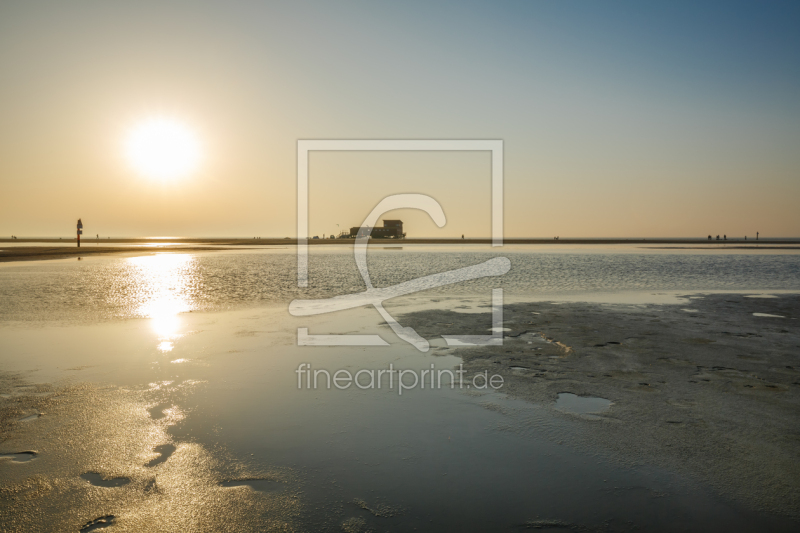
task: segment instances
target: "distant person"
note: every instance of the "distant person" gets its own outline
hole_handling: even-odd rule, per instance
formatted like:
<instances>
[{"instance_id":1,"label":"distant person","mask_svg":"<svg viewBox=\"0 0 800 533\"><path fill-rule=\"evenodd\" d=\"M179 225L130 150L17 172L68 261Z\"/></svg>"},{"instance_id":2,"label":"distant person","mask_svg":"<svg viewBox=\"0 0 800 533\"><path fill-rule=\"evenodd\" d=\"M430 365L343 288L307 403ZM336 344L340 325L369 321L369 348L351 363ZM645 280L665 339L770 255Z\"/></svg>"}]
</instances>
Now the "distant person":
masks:
<instances>
[{"instance_id":1,"label":"distant person","mask_svg":"<svg viewBox=\"0 0 800 533\"><path fill-rule=\"evenodd\" d=\"M712 240L712 236L710 235L708 235L708 240Z\"/></svg>"},{"instance_id":2,"label":"distant person","mask_svg":"<svg viewBox=\"0 0 800 533\"><path fill-rule=\"evenodd\" d=\"M462 239L463 241L465 237L463 233L462 235Z\"/></svg>"},{"instance_id":3,"label":"distant person","mask_svg":"<svg viewBox=\"0 0 800 533\"><path fill-rule=\"evenodd\" d=\"M725 234L723 237L723 240L727 240L727 236Z\"/></svg>"},{"instance_id":4,"label":"distant person","mask_svg":"<svg viewBox=\"0 0 800 533\"><path fill-rule=\"evenodd\" d=\"M747 236L746 237L745 235L744 240L747 241Z\"/></svg>"},{"instance_id":5,"label":"distant person","mask_svg":"<svg viewBox=\"0 0 800 533\"><path fill-rule=\"evenodd\" d=\"M757 232L757 240L759 240L759 232Z\"/></svg>"}]
</instances>

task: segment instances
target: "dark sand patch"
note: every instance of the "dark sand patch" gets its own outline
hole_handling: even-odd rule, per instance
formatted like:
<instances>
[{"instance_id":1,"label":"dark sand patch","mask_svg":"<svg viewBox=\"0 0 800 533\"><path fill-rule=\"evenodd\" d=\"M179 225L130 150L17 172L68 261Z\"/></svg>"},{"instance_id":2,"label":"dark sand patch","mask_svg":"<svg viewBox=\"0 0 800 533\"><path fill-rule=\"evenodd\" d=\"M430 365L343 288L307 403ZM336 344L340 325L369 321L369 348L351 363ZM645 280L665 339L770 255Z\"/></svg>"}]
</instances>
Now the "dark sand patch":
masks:
<instances>
[{"instance_id":1,"label":"dark sand patch","mask_svg":"<svg viewBox=\"0 0 800 533\"><path fill-rule=\"evenodd\" d=\"M463 358L468 380L481 371L505 376L502 392L555 411L559 392L608 399L614 408L576 420L585 426L570 444L627 464L654 464L708 483L723 497L735 499L758 511L800 517L800 381L796 372L800 327L787 319L800 316L800 295L787 295L758 301L759 311L788 318L771 320L752 316L754 300L740 295L722 294L691 300L705 320L699 321L676 305L648 305L636 306L546 302L511 304L504 307L504 326L518 333L505 334L503 346L457 348L454 354ZM415 328L422 336L482 333L491 321L490 314L462 314L447 310L413 312L397 319L402 325ZM536 345L529 344L531 331L550 342ZM444 329L442 323L455 324Z\"/></svg>"}]
</instances>

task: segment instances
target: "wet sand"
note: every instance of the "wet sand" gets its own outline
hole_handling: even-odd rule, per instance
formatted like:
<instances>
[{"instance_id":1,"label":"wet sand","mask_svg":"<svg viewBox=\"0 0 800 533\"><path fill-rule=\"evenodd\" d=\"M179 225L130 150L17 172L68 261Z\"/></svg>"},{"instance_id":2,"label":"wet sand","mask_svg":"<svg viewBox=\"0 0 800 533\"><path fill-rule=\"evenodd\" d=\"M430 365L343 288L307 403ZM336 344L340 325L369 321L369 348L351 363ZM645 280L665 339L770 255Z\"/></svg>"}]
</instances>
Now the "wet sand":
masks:
<instances>
[{"instance_id":1,"label":"wet sand","mask_svg":"<svg viewBox=\"0 0 800 533\"><path fill-rule=\"evenodd\" d=\"M674 305L616 305L544 302L505 305L506 334L504 347L453 348L434 338L431 353L422 354L394 338L371 311L358 310L299 323L282 309L185 314L166 332L158 320L131 320L102 325L22 328L3 326L6 353L27 356L6 362L0 380L0 527L5 531L145 530L330 531L434 531L451 530L700 531L725 530L794 531L798 520L796 364L798 296L757 299L725 293ZM450 389L414 391L399 398L394 390L297 390L295 370L301 361L319 368L384 368L388 362L408 368L452 368L463 360L469 372L501 373L507 381L501 392ZM430 337L445 333L487 333L491 320L474 299L451 299L448 310L409 312L398 320ZM295 346L299 324L318 332L382 333L390 347L313 349ZM594 402L581 412L581 396L611 400ZM752 313L778 315L786 318L756 317Z\"/></svg>"},{"instance_id":2,"label":"wet sand","mask_svg":"<svg viewBox=\"0 0 800 533\"><path fill-rule=\"evenodd\" d=\"M548 302L509 304L504 309L505 338L503 346L461 348L454 352L465 360L465 368L473 374L488 370L506 377L505 393L533 404L550 407L561 416L581 421L585 431L574 434L575 443L585 449L603 449L624 463L657 465L708 483L724 496L734 499L751 509L800 519L800 340L800 295L763 298L733 294L711 294L689 299L682 305L622 305ZM458 309L412 313L398 319L424 335L433 333L464 334L489 329L490 313L462 313ZM610 409L587 414L557 409L559 394L611 400ZM525 420L515 420L524 427Z\"/></svg>"},{"instance_id":3,"label":"wet sand","mask_svg":"<svg viewBox=\"0 0 800 533\"><path fill-rule=\"evenodd\" d=\"M0 388L7 397L0 408L2 431L0 447L14 446L21 439L35 443L36 450L25 450L25 463L13 457L0 460L0 530L5 531L91 531L108 527L113 531L229 531L293 531L288 522L299 512L297 479L286 469L266 469L244 458L232 458L220 450L212 450L191 441L171 444L167 429L185 415L177 409L161 420L153 420L145 415L160 386L127 388L81 384L65 386L32 385L6 374L0 377ZM246 488L247 479L287 488L265 492ZM34 425L19 422L20 415L32 411L43 414Z\"/></svg>"}]
</instances>

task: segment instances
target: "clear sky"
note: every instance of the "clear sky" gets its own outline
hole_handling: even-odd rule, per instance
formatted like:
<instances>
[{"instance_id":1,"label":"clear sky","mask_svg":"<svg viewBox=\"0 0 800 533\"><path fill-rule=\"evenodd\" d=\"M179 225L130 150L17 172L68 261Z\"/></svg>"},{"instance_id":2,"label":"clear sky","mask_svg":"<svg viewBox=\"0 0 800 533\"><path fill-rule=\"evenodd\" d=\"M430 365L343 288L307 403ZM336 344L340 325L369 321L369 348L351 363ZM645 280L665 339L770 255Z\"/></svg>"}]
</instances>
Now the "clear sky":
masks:
<instances>
[{"instance_id":1,"label":"clear sky","mask_svg":"<svg viewBox=\"0 0 800 533\"><path fill-rule=\"evenodd\" d=\"M79 216L88 235L295 236L296 140L308 139L504 139L506 237L586 237L746 235L800 236L800 2L592 1L465 2L55 1L0 2L0 236L71 236ZM409 236L489 236L489 158L487 154L318 154L311 155L310 233L314 236L359 224L381 197L398 192L428 193L441 202L449 221L442 230L417 214L395 213L389 218L404 218ZM145 174L126 158L125 141L141 122L165 117L192 131L200 147L200 161L190 173L169 180Z\"/></svg>"}]
</instances>

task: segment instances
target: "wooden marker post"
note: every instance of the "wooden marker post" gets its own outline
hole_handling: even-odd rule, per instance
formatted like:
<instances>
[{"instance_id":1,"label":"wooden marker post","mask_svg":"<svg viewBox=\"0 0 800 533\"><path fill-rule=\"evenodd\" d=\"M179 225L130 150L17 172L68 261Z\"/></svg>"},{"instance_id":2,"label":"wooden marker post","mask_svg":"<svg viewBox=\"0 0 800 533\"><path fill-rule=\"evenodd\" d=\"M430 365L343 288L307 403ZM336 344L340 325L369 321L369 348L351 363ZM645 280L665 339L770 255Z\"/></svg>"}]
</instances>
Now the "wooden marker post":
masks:
<instances>
[{"instance_id":1,"label":"wooden marker post","mask_svg":"<svg viewBox=\"0 0 800 533\"><path fill-rule=\"evenodd\" d=\"M83 231L83 225L81 220L79 217L77 224L77 247L80 247L80 237Z\"/></svg>"}]
</instances>

